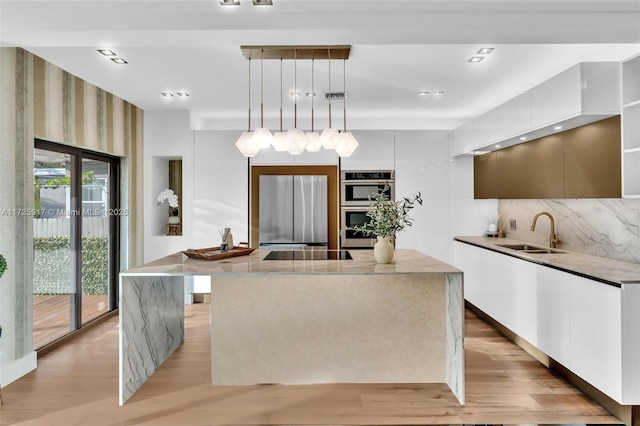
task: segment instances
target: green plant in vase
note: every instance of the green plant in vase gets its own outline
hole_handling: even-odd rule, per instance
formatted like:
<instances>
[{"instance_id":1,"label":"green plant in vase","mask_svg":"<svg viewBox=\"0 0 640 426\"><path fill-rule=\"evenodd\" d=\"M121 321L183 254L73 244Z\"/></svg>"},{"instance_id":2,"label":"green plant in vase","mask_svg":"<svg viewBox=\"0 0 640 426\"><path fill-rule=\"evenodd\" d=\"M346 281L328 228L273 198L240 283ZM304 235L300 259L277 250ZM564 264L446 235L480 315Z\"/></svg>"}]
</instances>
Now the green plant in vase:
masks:
<instances>
[{"instance_id":1,"label":"green plant in vase","mask_svg":"<svg viewBox=\"0 0 640 426\"><path fill-rule=\"evenodd\" d=\"M361 232L366 236L375 236L378 240L374 246L374 255L378 263L390 263L393 257L394 251L392 239L397 233L412 225L414 220L409 217L409 211L414 208L416 204L422 205L422 200L420 192L411 197L404 197L398 201L391 201L386 194L390 188L386 184L385 187L369 197L369 206L366 214L370 221L360 226L355 226L351 229L357 232Z\"/></svg>"}]
</instances>

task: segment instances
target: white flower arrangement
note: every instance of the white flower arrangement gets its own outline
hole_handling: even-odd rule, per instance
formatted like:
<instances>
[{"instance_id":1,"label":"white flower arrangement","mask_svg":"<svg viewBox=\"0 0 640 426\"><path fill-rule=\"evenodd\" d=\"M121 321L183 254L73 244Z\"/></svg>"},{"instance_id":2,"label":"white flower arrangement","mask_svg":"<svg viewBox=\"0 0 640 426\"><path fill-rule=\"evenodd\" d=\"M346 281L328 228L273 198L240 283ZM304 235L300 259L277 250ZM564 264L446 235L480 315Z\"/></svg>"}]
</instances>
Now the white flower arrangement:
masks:
<instances>
[{"instance_id":1,"label":"white flower arrangement","mask_svg":"<svg viewBox=\"0 0 640 426\"><path fill-rule=\"evenodd\" d=\"M172 189L166 188L168 189L165 189L158 195L157 200L157 204L159 205L165 201L167 201L170 207L175 208L177 208L179 205L177 196Z\"/></svg>"}]
</instances>

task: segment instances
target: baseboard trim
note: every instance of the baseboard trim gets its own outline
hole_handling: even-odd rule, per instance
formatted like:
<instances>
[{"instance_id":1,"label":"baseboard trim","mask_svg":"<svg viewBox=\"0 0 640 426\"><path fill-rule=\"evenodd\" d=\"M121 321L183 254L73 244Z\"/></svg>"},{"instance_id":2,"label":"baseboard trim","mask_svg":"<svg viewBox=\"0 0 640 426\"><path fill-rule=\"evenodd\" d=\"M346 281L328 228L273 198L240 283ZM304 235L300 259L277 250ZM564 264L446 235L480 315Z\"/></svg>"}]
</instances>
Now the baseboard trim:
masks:
<instances>
[{"instance_id":1,"label":"baseboard trim","mask_svg":"<svg viewBox=\"0 0 640 426\"><path fill-rule=\"evenodd\" d=\"M515 333L483 311L471 303L465 300L465 307L472 312L482 320L494 328L501 334L513 342L540 362L546 367L560 375L582 392L604 408L608 412L622 421L627 426L640 426L640 406L622 405L591 385L567 368Z\"/></svg>"},{"instance_id":2,"label":"baseboard trim","mask_svg":"<svg viewBox=\"0 0 640 426\"><path fill-rule=\"evenodd\" d=\"M0 370L0 386L4 387L26 375L37 368L37 359L36 352L32 351L21 358L2 366Z\"/></svg>"},{"instance_id":3,"label":"baseboard trim","mask_svg":"<svg viewBox=\"0 0 640 426\"><path fill-rule=\"evenodd\" d=\"M79 329L68 334L38 349L37 350L37 358L40 359L51 352L83 334L119 314L119 310L115 309L100 316L85 324Z\"/></svg>"}]
</instances>

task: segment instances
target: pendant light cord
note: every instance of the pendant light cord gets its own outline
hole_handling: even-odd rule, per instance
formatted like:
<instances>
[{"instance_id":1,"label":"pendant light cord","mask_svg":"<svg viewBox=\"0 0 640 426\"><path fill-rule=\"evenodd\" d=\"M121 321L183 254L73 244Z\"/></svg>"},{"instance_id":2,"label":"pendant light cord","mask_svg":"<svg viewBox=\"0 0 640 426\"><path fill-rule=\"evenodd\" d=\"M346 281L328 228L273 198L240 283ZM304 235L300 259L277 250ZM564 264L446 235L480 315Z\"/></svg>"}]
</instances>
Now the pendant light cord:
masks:
<instances>
[{"instance_id":1,"label":"pendant light cord","mask_svg":"<svg viewBox=\"0 0 640 426\"><path fill-rule=\"evenodd\" d=\"M332 126L331 124L332 108L332 104L331 99L332 101L331 82L331 51L332 50L328 49L328 63L329 83L329 128L333 127Z\"/></svg>"},{"instance_id":2,"label":"pendant light cord","mask_svg":"<svg viewBox=\"0 0 640 426\"><path fill-rule=\"evenodd\" d=\"M343 59L343 109L344 131L345 133L347 129L346 126L346 98L347 94L346 89L346 59Z\"/></svg>"},{"instance_id":3,"label":"pendant light cord","mask_svg":"<svg viewBox=\"0 0 640 426\"><path fill-rule=\"evenodd\" d=\"M261 114L260 127L262 128L264 127L263 122L263 65L264 49L261 49L261 99Z\"/></svg>"},{"instance_id":4,"label":"pendant light cord","mask_svg":"<svg viewBox=\"0 0 640 426\"><path fill-rule=\"evenodd\" d=\"M250 133L251 129L251 57L249 57L248 60L248 130Z\"/></svg>"},{"instance_id":5,"label":"pendant light cord","mask_svg":"<svg viewBox=\"0 0 640 426\"><path fill-rule=\"evenodd\" d=\"M311 103L311 113L312 111L311 118L311 132L314 132L314 100L315 96L314 81L314 71L315 57L312 57L312 76Z\"/></svg>"},{"instance_id":6,"label":"pendant light cord","mask_svg":"<svg viewBox=\"0 0 640 426\"><path fill-rule=\"evenodd\" d=\"M297 128L297 99L298 95L297 86L297 49L295 49L294 52L294 128Z\"/></svg>"},{"instance_id":7,"label":"pendant light cord","mask_svg":"<svg viewBox=\"0 0 640 426\"><path fill-rule=\"evenodd\" d=\"M283 102L282 89L283 83L282 85L283 77L283 65L282 58L281 56L280 63L280 132L284 131L283 130L283 108L282 106Z\"/></svg>"}]
</instances>

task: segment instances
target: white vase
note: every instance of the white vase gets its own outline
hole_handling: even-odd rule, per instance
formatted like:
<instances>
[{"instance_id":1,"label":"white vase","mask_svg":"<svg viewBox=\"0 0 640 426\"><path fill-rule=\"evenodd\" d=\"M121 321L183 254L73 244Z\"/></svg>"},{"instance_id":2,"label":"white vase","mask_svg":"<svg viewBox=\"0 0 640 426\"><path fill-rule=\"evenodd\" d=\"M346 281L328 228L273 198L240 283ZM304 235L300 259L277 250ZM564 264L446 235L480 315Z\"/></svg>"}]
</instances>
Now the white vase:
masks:
<instances>
[{"instance_id":1,"label":"white vase","mask_svg":"<svg viewBox=\"0 0 640 426\"><path fill-rule=\"evenodd\" d=\"M382 237L378 235L377 241L374 245L374 256L377 263L384 264L390 263L392 261L394 254L394 247L391 241L391 237L389 236Z\"/></svg>"}]
</instances>

